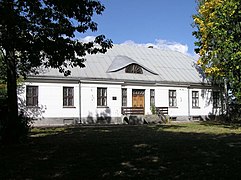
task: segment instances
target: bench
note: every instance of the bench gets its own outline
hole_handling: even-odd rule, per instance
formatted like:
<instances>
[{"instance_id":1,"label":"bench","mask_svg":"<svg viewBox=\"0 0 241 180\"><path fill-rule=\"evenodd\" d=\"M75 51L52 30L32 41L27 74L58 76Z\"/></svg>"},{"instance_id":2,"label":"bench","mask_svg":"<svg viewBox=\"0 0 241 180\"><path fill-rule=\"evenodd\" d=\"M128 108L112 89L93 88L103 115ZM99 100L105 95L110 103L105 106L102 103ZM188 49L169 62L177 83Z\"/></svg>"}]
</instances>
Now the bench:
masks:
<instances>
[{"instance_id":1,"label":"bench","mask_svg":"<svg viewBox=\"0 0 241 180\"><path fill-rule=\"evenodd\" d=\"M168 107L156 107L156 112L159 116L159 114L168 115Z\"/></svg>"},{"instance_id":2,"label":"bench","mask_svg":"<svg viewBox=\"0 0 241 180\"><path fill-rule=\"evenodd\" d=\"M144 107L122 107L122 112L121 110L122 115L144 115Z\"/></svg>"}]
</instances>

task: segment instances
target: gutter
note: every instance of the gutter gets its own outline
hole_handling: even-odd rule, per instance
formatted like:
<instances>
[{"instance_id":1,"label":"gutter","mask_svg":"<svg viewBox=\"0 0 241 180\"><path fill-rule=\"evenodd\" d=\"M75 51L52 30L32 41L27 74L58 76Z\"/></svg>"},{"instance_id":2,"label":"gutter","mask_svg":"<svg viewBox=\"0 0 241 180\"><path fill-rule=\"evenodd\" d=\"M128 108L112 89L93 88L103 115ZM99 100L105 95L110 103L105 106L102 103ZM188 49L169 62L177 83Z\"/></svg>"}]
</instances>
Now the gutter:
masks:
<instances>
[{"instance_id":1,"label":"gutter","mask_svg":"<svg viewBox=\"0 0 241 180\"><path fill-rule=\"evenodd\" d=\"M30 81L33 82L43 82L43 81L55 83L59 82L72 83L76 83L80 81L82 82L89 83L95 83L122 84L140 84L147 85L164 86L168 86L185 87L189 86L190 87L200 87L209 88L213 87L211 85L207 83L189 82L185 82L165 81L159 81L151 80L153 81L147 80L143 80L123 79L103 78L83 78L82 76L81 80L79 77L67 77L49 76L29 76L28 78L27 76L26 82Z\"/></svg>"},{"instance_id":2,"label":"gutter","mask_svg":"<svg viewBox=\"0 0 241 180\"><path fill-rule=\"evenodd\" d=\"M191 86L187 87L188 91L188 119L191 120L190 113L190 87Z\"/></svg>"},{"instance_id":3,"label":"gutter","mask_svg":"<svg viewBox=\"0 0 241 180\"><path fill-rule=\"evenodd\" d=\"M79 123L81 124L82 123L81 118L82 114L81 113L81 104L82 106L81 101L81 81L79 81Z\"/></svg>"}]
</instances>

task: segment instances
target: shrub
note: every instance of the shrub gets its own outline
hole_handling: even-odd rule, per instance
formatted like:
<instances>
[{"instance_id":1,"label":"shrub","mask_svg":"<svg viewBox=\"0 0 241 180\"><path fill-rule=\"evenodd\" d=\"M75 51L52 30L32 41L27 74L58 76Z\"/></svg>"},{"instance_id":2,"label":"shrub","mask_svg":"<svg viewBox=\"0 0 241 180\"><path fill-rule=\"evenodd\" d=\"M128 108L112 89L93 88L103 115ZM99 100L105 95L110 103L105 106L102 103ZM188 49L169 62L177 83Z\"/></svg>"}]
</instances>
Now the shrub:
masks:
<instances>
[{"instance_id":1,"label":"shrub","mask_svg":"<svg viewBox=\"0 0 241 180\"><path fill-rule=\"evenodd\" d=\"M7 103L7 94L5 89L4 88L0 88L0 141L7 141L8 139L9 133L11 133L11 127L7 123L7 116L8 112ZM16 139L17 137L16 141L22 140L26 138L30 130L32 121L31 118L28 117L23 114L25 113L20 113L16 121L15 126L15 132L14 132Z\"/></svg>"},{"instance_id":2,"label":"shrub","mask_svg":"<svg viewBox=\"0 0 241 180\"><path fill-rule=\"evenodd\" d=\"M5 127L5 126L4 122L5 124L7 117L7 95L6 90L0 83L0 141L2 136L2 135L4 127Z\"/></svg>"},{"instance_id":3,"label":"shrub","mask_svg":"<svg viewBox=\"0 0 241 180\"><path fill-rule=\"evenodd\" d=\"M151 105L150 109L153 115L156 114L156 108L154 104L151 104Z\"/></svg>"},{"instance_id":4,"label":"shrub","mask_svg":"<svg viewBox=\"0 0 241 180\"><path fill-rule=\"evenodd\" d=\"M235 103L231 103L230 106L230 113L231 117L230 115L230 120L234 122L241 122L241 104Z\"/></svg>"},{"instance_id":5,"label":"shrub","mask_svg":"<svg viewBox=\"0 0 241 180\"><path fill-rule=\"evenodd\" d=\"M30 118L25 116L21 113L18 117L14 125L16 126L14 128L8 124L7 121L7 111L5 111L4 114L5 114L5 118L3 120L1 117L0 130L0 142L1 140L4 142L8 143L10 137L10 143L15 142L17 142L25 140L28 136L28 134L31 128L31 124L32 122ZM14 129L14 133L12 130L12 127ZM12 139L13 138L15 139Z\"/></svg>"}]
</instances>

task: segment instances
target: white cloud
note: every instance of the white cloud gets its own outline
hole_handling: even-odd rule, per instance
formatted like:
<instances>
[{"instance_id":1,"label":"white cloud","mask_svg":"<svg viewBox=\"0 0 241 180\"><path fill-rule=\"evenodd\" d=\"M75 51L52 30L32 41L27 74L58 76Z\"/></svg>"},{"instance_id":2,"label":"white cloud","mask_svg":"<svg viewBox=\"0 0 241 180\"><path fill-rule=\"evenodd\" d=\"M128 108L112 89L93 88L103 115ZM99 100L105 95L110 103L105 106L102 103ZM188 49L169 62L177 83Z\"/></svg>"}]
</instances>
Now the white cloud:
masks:
<instances>
[{"instance_id":1,"label":"white cloud","mask_svg":"<svg viewBox=\"0 0 241 180\"><path fill-rule=\"evenodd\" d=\"M192 54L188 53L188 46L186 44L182 44L178 42L169 41L161 39L156 39L154 43L150 42L151 43L137 43L131 40L128 40L120 44L126 44L134 46L143 46L147 47L152 46L155 48L165 50L171 50L183 53L184 54L190 56L194 59L196 60L200 57L196 54ZM78 41L84 42L82 43L93 42L95 40L95 36L87 36L83 38L78 39L80 40Z\"/></svg>"},{"instance_id":2,"label":"white cloud","mask_svg":"<svg viewBox=\"0 0 241 180\"><path fill-rule=\"evenodd\" d=\"M126 44L140 46L146 46L144 47L153 46L155 48L167 50L171 50L180 52L184 54L189 55L188 51L188 47L185 43L185 45L177 42L171 42L166 40L158 39L153 43L144 43L146 44L135 43L134 41L130 40L126 41L123 43L121 44Z\"/></svg>"},{"instance_id":3,"label":"white cloud","mask_svg":"<svg viewBox=\"0 0 241 180\"><path fill-rule=\"evenodd\" d=\"M188 54L188 47L185 43L185 45L177 42L171 42L164 40L158 39L157 41L156 39L156 44L158 48L163 49L169 49L171 50L180 52L184 54Z\"/></svg>"},{"instance_id":4,"label":"white cloud","mask_svg":"<svg viewBox=\"0 0 241 180\"><path fill-rule=\"evenodd\" d=\"M95 36L87 36L83 38L79 38L79 41L84 42L82 43L93 42L95 40Z\"/></svg>"}]
</instances>

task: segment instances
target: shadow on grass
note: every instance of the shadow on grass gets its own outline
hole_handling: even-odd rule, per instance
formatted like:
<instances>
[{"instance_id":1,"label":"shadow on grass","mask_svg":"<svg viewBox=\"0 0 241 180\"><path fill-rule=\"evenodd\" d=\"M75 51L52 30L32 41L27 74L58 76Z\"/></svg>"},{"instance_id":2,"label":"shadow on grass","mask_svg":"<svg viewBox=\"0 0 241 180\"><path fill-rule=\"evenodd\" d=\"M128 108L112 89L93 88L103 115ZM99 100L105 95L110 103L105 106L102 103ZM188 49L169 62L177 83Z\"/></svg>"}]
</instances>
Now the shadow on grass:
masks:
<instances>
[{"instance_id":1,"label":"shadow on grass","mask_svg":"<svg viewBox=\"0 0 241 180\"><path fill-rule=\"evenodd\" d=\"M44 134L44 131L34 132L28 143L5 147L2 146L0 150L0 160L1 164L0 173L0 179L103 179L206 179L210 178L215 179L238 178L241 161L240 151L241 149L241 136L232 134L228 135L215 135L203 133L190 133L166 131L167 130L180 129L185 127L185 125L175 125L147 126L124 126L70 127L59 129L54 133L54 129L50 130L46 128L47 136L37 135Z\"/></svg>"},{"instance_id":2,"label":"shadow on grass","mask_svg":"<svg viewBox=\"0 0 241 180\"><path fill-rule=\"evenodd\" d=\"M230 129L236 129L241 128L241 124L239 123L226 122L212 121L201 121L200 124L207 126L213 126L218 127L216 126Z\"/></svg>"}]
</instances>

